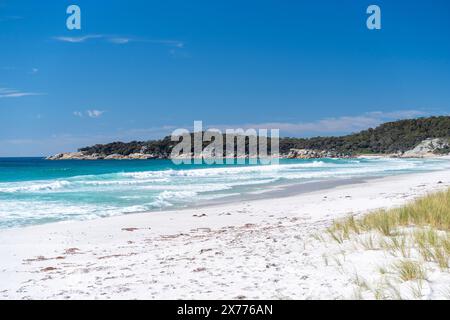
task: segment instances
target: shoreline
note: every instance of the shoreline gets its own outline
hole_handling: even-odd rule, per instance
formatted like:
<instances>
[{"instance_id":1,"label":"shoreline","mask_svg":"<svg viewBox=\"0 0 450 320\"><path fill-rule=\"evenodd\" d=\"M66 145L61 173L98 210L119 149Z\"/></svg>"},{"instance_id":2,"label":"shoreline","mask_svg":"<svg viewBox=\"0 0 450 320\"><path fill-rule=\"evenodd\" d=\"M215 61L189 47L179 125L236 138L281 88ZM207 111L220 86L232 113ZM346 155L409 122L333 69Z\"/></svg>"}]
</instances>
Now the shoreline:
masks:
<instances>
[{"instance_id":1,"label":"shoreline","mask_svg":"<svg viewBox=\"0 0 450 320\"><path fill-rule=\"evenodd\" d=\"M0 299L30 299L47 298L51 299L88 298L108 299L123 298L152 299L207 298L212 299L244 297L250 299L281 298L346 298L351 290L346 276L333 273L324 265L322 254L328 250L314 240L314 234L321 232L336 219L352 214L359 215L375 209L398 206L428 193L446 189L450 186L450 170L408 174L371 179L283 196L275 191L271 198L265 194L257 199L174 210L132 214L84 221L69 221L0 230Z\"/></svg>"},{"instance_id":2,"label":"shoreline","mask_svg":"<svg viewBox=\"0 0 450 320\"><path fill-rule=\"evenodd\" d=\"M173 214L177 212L190 211L201 209L218 207L237 204L241 202L252 202L262 200L273 200L286 198L305 195L311 193L325 191L335 188L360 184L364 184L370 181L392 177L398 177L418 174L422 173L398 173L400 174L385 176L370 176L362 177L340 178L302 182L297 182L272 184L260 185L260 189L252 189L248 190L244 193L233 192L223 197L203 200L179 206L168 207L147 211L140 211L123 213L116 215L101 217L96 217L92 219L81 219L54 221L42 223L16 226L5 228L0 228L0 232L10 230L20 230L29 228L59 224L88 222L113 218L128 217L136 215L151 215L157 213L169 213ZM425 171L424 173L438 172L436 171Z\"/></svg>"},{"instance_id":3,"label":"shoreline","mask_svg":"<svg viewBox=\"0 0 450 320\"><path fill-rule=\"evenodd\" d=\"M205 188L192 190L182 187L180 194L164 191L164 184L158 184L158 193L152 196L147 193L139 193L138 188L134 189L131 184L141 184L139 175L156 172L167 173L170 184L179 175L183 175L184 170L190 171L197 169L202 170L207 168L194 166L186 168L168 165L160 170L157 162L154 168L152 163L138 165L137 161L124 166L121 170L116 164L99 164L99 179L103 179L102 175L117 174L121 180L128 176L132 181L129 188L121 188L133 195L121 202L122 197L114 193L113 188L104 188L99 195L111 196L112 202L101 202L102 209L92 202L85 202L86 207L79 211L81 204L74 202L67 203L69 214L64 215L66 204L57 195L62 194L66 189L74 194L94 184L88 180L90 176L98 173L89 171L94 160L84 166L82 160L74 160L68 167L75 167L79 165L83 169L77 174L61 175L49 178L39 175L28 181L23 172L18 171L19 179L15 180L16 176L7 173L4 187L1 182L0 196L9 200L8 195L16 191L27 193L34 190L57 189L58 192L52 193L49 198L40 197L42 204L50 203L49 213L45 216L45 209L34 210L31 206L29 212L21 212L21 204L17 205L13 201L4 203L3 210L5 218L0 225L0 230L27 227L39 224L49 224L64 221L89 221L101 217L135 214L150 212L155 212L191 209L220 204L226 204L231 202L263 199L269 197L279 198L356 182L363 182L367 180L392 175L391 166L377 166L381 171L361 171L355 174L339 174L323 177L319 174L313 174L304 178L300 175L294 178L285 172L281 175L270 175L271 181L265 181L253 183L237 183L226 181L215 190L209 190ZM449 165L450 156L439 156L428 160L414 159L410 163L428 163L432 167L413 165L413 170L407 170L409 164L399 168L407 172L397 172L393 174L408 174L413 171L418 172L426 172L430 170L442 170ZM323 158L325 159L314 159L310 165L308 161L305 166L314 166L317 162L332 171L332 160L340 161L336 159ZM298 162L281 162L279 168L283 169L285 164L295 167ZM388 158L376 156L377 160L393 162ZM217 166L218 174L229 166ZM80 179L80 188L74 190L72 187L78 183ZM434 161L440 162L443 166L433 166ZM90 198L90 194L85 193L79 196ZM356 163L365 163L365 160L355 160ZM303 160L299 160L299 165L301 170ZM202 179L193 184L203 184ZM97 185L108 185L101 181ZM44 165L52 162L43 160ZM142 199L133 202L131 198ZM230 166L239 170L240 166ZM116 182L124 186L128 183ZM359 156L359 159L372 158ZM56 171L60 170L60 166L56 166ZM373 165L372 161L368 160L369 165ZM176 172L172 177L170 171ZM107 170L101 170L104 165ZM144 189L148 186L142 183Z\"/></svg>"},{"instance_id":4,"label":"shoreline","mask_svg":"<svg viewBox=\"0 0 450 320\"><path fill-rule=\"evenodd\" d=\"M82 161L112 161L135 160L172 160L189 159L192 161L199 158L198 157L190 156L175 158L156 156L149 154L140 153L132 154L126 156L117 154L107 155L96 155L82 154L79 152L69 152L65 153L60 153L55 155L38 157L50 161L65 161L69 160ZM397 153L376 153L372 154L356 153L351 155L331 156L326 156L328 151L320 151L323 152L315 156L291 156L288 154L283 154L277 157L279 160L284 159L298 159L309 160L332 159L354 159L365 158L370 159L389 158L412 159L416 158L419 159L430 159L437 158L435 159L449 158L450 154L441 154L429 153L404 155ZM237 159L240 157L234 156L225 156L220 159ZM244 159L249 159L249 157L245 155Z\"/></svg>"}]
</instances>

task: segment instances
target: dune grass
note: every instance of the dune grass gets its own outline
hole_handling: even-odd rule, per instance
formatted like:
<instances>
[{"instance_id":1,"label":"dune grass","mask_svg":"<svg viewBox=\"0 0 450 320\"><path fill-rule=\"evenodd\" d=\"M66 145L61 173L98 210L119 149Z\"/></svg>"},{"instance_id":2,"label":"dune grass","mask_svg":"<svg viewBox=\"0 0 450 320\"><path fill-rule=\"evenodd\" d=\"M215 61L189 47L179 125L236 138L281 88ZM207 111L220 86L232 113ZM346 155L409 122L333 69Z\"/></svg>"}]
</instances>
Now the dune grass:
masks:
<instances>
[{"instance_id":1,"label":"dune grass","mask_svg":"<svg viewBox=\"0 0 450 320\"><path fill-rule=\"evenodd\" d=\"M426 278L426 273L424 269L420 263L413 261L407 260L403 260L396 264L395 267L399 275L401 280L405 281L418 280L425 280Z\"/></svg>"},{"instance_id":2,"label":"dune grass","mask_svg":"<svg viewBox=\"0 0 450 320\"><path fill-rule=\"evenodd\" d=\"M337 222L329 229L329 233L340 234L342 238L346 239L352 233L358 233L376 230L386 236L391 236L396 233L396 228L413 226L420 227L429 227L433 229L448 232L450 231L450 190L430 195L417 200L412 203L402 207L388 210L382 210L366 215L360 219L356 219L352 216L343 221Z\"/></svg>"},{"instance_id":3,"label":"dune grass","mask_svg":"<svg viewBox=\"0 0 450 320\"><path fill-rule=\"evenodd\" d=\"M368 214L360 218L350 217L335 222L328 230L332 238L340 244L351 238L365 250L383 250L397 257L401 257L405 259L394 265L394 269L402 281L420 280L425 278L424 262L432 262L437 264L442 271L449 271L450 263L450 190L428 195L402 207L388 210L379 210ZM416 261L411 261L412 251L416 252L413 256L420 259Z\"/></svg>"}]
</instances>

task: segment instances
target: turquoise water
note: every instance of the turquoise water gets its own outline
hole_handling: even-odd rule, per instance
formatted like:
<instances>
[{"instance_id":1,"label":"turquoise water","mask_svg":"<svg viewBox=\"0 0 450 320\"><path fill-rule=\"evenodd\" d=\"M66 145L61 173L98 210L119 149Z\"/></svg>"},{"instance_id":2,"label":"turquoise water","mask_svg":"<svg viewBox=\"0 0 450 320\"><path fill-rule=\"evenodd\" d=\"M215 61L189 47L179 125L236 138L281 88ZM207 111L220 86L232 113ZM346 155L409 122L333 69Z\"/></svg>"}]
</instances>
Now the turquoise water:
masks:
<instances>
[{"instance_id":1,"label":"turquoise water","mask_svg":"<svg viewBox=\"0 0 450 320\"><path fill-rule=\"evenodd\" d=\"M449 160L431 159L344 159L281 160L279 165L186 165L176 166L170 160L102 161L47 161L41 158L0 158L0 228L4 228L68 220L80 220L139 212L161 210L198 204L205 200L218 199L234 194L240 194L259 190L275 184L301 183L331 179L382 176L405 173L438 170L450 167Z\"/></svg>"}]
</instances>

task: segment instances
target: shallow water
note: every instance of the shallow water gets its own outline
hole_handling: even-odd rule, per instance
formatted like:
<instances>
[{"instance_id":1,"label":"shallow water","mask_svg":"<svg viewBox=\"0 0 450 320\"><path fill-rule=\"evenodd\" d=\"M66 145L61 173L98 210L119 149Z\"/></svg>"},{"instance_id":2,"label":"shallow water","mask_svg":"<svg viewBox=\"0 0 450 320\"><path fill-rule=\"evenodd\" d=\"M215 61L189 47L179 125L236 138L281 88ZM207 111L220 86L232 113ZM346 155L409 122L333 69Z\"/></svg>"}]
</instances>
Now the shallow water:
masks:
<instances>
[{"instance_id":1,"label":"shallow water","mask_svg":"<svg viewBox=\"0 0 450 320\"><path fill-rule=\"evenodd\" d=\"M333 180L345 178L360 178L392 175L405 173L430 171L450 168L450 161L443 159L317 159L311 160L289 159L281 160L279 165L175 165L170 160L82 161L47 161L41 158L0 158L0 228L4 228L68 220L80 220L139 212L161 210L192 205L237 194L254 193L271 186Z\"/></svg>"}]
</instances>

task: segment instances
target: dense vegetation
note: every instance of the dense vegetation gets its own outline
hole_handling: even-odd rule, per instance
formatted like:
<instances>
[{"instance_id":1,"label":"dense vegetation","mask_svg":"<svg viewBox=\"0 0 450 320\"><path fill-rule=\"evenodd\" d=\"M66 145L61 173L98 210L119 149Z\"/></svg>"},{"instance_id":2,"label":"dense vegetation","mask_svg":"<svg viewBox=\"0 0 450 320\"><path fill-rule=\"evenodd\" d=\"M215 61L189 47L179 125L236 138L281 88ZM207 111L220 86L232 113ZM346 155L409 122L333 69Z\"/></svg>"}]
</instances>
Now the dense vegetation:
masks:
<instances>
[{"instance_id":1,"label":"dense vegetation","mask_svg":"<svg viewBox=\"0 0 450 320\"><path fill-rule=\"evenodd\" d=\"M388 153L403 152L413 148L422 141L428 138L439 138L450 137L450 117L445 116L395 121L385 123L373 129L372 128L357 133L339 137L318 137L307 139L285 138L280 141L280 151L285 152L291 148L327 150L333 150L346 153Z\"/></svg>"},{"instance_id":2,"label":"dense vegetation","mask_svg":"<svg viewBox=\"0 0 450 320\"><path fill-rule=\"evenodd\" d=\"M333 151L347 154L374 153L390 153L403 152L413 148L422 141L428 138L437 138L450 137L450 116L442 116L438 117L432 117L415 119L403 120L385 123L377 127L344 136L336 137L290 138L280 138L280 152L286 155L291 148L299 149L309 149ZM177 142L172 142L169 136L160 140L142 141L134 141L127 143L117 142L101 145L96 145L79 149L87 154L116 154L127 155L141 152L151 154L157 154L163 157L167 157L170 153L171 149Z\"/></svg>"}]
</instances>

